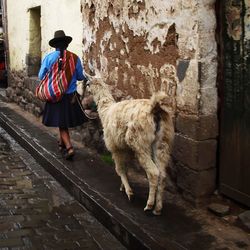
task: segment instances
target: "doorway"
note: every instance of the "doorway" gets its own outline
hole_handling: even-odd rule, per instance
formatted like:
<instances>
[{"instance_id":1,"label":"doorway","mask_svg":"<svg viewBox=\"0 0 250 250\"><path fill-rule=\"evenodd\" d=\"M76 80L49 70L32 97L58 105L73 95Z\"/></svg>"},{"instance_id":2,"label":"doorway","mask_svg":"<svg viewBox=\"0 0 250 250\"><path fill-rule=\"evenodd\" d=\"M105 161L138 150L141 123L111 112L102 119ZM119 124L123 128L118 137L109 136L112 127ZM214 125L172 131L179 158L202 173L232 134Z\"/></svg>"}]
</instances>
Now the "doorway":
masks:
<instances>
[{"instance_id":1,"label":"doorway","mask_svg":"<svg viewBox=\"0 0 250 250\"><path fill-rule=\"evenodd\" d=\"M41 6L29 9L29 16L30 14L29 22L30 20L29 27L29 52L26 57L27 72L28 76L37 76L40 68L41 62Z\"/></svg>"},{"instance_id":2,"label":"doorway","mask_svg":"<svg viewBox=\"0 0 250 250\"><path fill-rule=\"evenodd\" d=\"M220 192L237 201L250 207L250 115L250 39L250 35L249 24L246 17L247 11L250 7L246 5L248 1L240 0L236 1L232 0L218 1L216 5L219 27L218 26L219 58L219 76L220 114L220 136L219 159L219 184Z\"/></svg>"}]
</instances>

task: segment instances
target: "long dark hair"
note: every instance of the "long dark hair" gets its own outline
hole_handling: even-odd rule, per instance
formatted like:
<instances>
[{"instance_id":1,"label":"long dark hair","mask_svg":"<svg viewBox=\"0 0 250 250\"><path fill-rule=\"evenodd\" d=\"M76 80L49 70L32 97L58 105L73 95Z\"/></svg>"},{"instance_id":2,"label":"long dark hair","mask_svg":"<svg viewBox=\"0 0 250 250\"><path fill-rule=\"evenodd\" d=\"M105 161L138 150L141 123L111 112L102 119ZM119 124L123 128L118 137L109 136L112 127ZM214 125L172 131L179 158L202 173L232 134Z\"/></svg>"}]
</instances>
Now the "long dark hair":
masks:
<instances>
[{"instance_id":1,"label":"long dark hair","mask_svg":"<svg viewBox=\"0 0 250 250\"><path fill-rule=\"evenodd\" d=\"M60 50L60 56L58 60L59 60L59 65L58 63L59 69L60 71L62 68L62 64L64 53L64 52L67 48L68 47L68 43L64 42L66 41L60 41L62 42L58 42L58 45L57 43L56 48Z\"/></svg>"}]
</instances>

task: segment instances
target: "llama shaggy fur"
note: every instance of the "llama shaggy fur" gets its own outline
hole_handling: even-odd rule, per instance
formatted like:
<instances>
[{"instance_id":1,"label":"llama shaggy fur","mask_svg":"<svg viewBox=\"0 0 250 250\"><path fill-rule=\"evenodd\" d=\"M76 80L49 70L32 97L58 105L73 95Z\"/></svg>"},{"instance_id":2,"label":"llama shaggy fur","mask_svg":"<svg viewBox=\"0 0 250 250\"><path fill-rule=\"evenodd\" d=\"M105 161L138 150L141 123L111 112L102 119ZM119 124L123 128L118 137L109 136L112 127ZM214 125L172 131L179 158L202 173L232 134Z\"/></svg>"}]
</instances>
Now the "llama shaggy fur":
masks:
<instances>
[{"instance_id":1,"label":"llama shaggy fur","mask_svg":"<svg viewBox=\"0 0 250 250\"><path fill-rule=\"evenodd\" d=\"M107 85L100 78L90 77L90 89L98 108L98 113L102 123L104 135L104 139L107 149L111 152L115 165L116 172L120 176L121 181L129 200L133 197L133 192L129 184L125 165L125 161L128 155L133 151L141 166L145 170L149 184L149 191L147 203L144 210L152 210L155 215L161 215L163 194L165 186L166 174L166 170L170 157L171 146L174 135L174 128L169 109L171 104L170 99L164 92L155 93L150 99L135 99L116 102L110 92Z\"/></svg>"}]
</instances>

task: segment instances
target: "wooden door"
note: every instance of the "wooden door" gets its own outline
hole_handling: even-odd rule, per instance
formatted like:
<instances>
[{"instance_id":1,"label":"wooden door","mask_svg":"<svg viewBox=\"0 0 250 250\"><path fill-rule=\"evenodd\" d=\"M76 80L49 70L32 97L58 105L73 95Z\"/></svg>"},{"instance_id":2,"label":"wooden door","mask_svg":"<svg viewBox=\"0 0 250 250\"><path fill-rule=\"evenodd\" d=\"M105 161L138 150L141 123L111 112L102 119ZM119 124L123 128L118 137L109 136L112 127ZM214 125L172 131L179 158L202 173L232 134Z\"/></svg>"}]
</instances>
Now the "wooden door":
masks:
<instances>
[{"instance_id":1,"label":"wooden door","mask_svg":"<svg viewBox=\"0 0 250 250\"><path fill-rule=\"evenodd\" d=\"M219 177L220 191L224 194L250 207L250 18L248 17L250 13L250 5L249 1L241 0L222 0L217 6L219 29L220 39L219 37L220 65L219 89L220 91L220 137L219 158Z\"/></svg>"}]
</instances>

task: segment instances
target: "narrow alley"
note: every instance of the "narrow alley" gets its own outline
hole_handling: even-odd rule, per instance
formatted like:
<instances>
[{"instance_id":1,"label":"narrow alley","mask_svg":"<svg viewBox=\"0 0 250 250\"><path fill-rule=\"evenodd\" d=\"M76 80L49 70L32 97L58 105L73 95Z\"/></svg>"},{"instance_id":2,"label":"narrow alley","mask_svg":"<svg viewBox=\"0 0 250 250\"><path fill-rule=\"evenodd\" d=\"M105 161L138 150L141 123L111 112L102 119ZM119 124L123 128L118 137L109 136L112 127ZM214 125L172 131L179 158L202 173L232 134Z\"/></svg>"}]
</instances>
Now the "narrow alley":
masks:
<instances>
[{"instance_id":1,"label":"narrow alley","mask_svg":"<svg viewBox=\"0 0 250 250\"><path fill-rule=\"evenodd\" d=\"M250 14L250 0L133 0L128 1L120 0L0 0L0 250L74 250L78 249L131 250L250 250Z\"/></svg>"}]
</instances>

